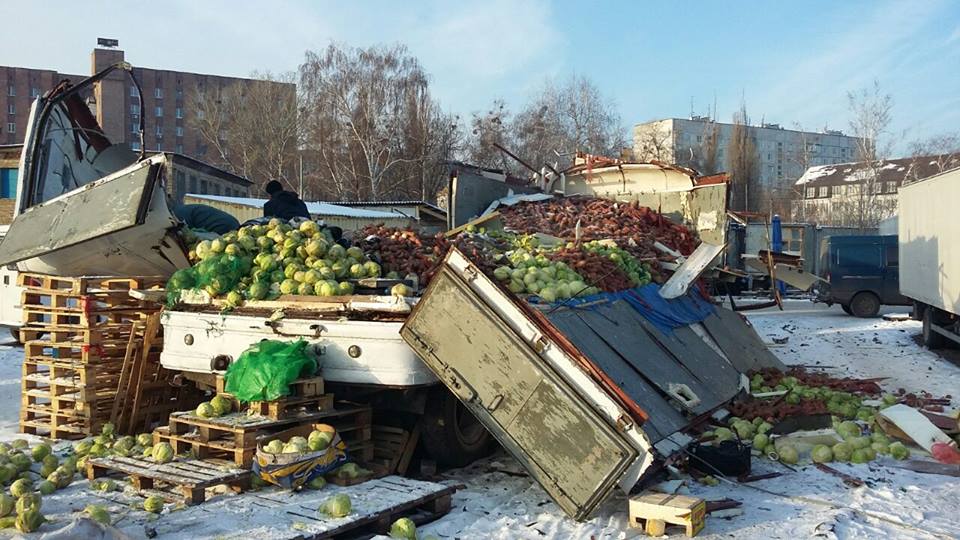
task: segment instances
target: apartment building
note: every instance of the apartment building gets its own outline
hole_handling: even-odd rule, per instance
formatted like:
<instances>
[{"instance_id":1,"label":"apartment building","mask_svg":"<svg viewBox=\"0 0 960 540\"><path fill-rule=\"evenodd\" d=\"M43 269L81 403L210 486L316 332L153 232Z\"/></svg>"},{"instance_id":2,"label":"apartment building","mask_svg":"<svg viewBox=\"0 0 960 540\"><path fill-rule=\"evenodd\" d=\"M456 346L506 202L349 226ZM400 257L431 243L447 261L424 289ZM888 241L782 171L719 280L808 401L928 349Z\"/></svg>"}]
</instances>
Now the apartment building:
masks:
<instances>
[{"instance_id":1,"label":"apartment building","mask_svg":"<svg viewBox=\"0 0 960 540\"><path fill-rule=\"evenodd\" d=\"M810 167L857 160L857 138L832 130L817 132L786 129L777 124L766 124L746 126L749 137L757 153L760 183L770 198L789 199L795 198L794 182ZM718 122L708 117L694 116L688 119L671 118L638 124L633 128L633 150L636 158L643 161L656 160L689 166L708 174L728 169L728 149L735 124ZM709 163L713 163L714 170L699 170ZM714 156L705 155L712 151Z\"/></svg>"}]
</instances>

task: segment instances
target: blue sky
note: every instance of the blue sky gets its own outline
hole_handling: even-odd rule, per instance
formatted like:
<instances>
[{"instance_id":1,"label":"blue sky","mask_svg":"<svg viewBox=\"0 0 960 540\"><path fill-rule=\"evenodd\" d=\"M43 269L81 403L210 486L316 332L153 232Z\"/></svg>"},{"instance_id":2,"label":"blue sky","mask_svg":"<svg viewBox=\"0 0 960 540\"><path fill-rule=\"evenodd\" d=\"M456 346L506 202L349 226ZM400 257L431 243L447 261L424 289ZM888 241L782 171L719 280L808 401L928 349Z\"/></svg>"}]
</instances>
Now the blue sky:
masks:
<instances>
[{"instance_id":1,"label":"blue sky","mask_svg":"<svg viewBox=\"0 0 960 540\"><path fill-rule=\"evenodd\" d=\"M578 74L588 76L615 102L625 126L655 118L688 116L692 112L706 114L716 99L718 119L728 121L743 97L753 121L775 122L788 127L848 129L846 92L871 85L875 78L894 98L892 137L901 142L960 129L960 3L953 0L880 1L767 1L601 2L492 0L486 2L396 1L344 2L279 0L270 2L162 0L146 3L93 1L75 2L1 2L6 47L0 53L0 65L42 67L77 73L89 71L89 52L98 36L117 38L132 64L151 67L244 76L255 70L283 71L296 69L307 49L320 49L332 41L356 46L400 42L406 44L431 74L434 91L446 109L465 114L483 109L496 97L516 107L548 78ZM27 22L45 20L42 32ZM30 43L41 34L43 43Z\"/></svg>"}]
</instances>

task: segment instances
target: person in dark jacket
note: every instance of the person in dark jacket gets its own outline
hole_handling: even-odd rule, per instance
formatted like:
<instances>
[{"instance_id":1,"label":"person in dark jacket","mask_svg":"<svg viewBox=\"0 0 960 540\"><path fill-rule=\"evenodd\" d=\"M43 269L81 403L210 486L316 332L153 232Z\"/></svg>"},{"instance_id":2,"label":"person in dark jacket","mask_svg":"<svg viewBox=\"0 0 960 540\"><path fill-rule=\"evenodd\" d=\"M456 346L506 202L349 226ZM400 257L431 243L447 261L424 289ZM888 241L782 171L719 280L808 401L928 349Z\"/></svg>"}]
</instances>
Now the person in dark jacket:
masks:
<instances>
[{"instance_id":1,"label":"person in dark jacket","mask_svg":"<svg viewBox=\"0 0 960 540\"><path fill-rule=\"evenodd\" d=\"M187 224L190 228L197 229L201 229L222 235L238 229L240 225L237 219L228 213L210 206L199 204L181 204L174 207L173 212L179 219Z\"/></svg>"},{"instance_id":2,"label":"person in dark jacket","mask_svg":"<svg viewBox=\"0 0 960 540\"><path fill-rule=\"evenodd\" d=\"M266 193L270 195L270 199L263 205L264 217L275 217L286 220L299 217L310 219L310 215L305 204L295 193L283 190L282 185L277 180L272 180L266 184L265 189Z\"/></svg>"}]
</instances>

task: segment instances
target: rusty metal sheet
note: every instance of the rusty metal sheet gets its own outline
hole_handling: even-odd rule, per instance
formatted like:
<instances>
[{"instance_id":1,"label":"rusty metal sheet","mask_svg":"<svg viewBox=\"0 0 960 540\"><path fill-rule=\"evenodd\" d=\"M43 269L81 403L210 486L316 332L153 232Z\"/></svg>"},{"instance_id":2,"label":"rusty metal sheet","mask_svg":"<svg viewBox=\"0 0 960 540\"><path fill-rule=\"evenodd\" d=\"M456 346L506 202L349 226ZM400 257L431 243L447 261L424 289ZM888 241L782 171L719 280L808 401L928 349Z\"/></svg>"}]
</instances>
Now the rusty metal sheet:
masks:
<instances>
[{"instance_id":1,"label":"rusty metal sheet","mask_svg":"<svg viewBox=\"0 0 960 540\"><path fill-rule=\"evenodd\" d=\"M768 349L751 325L744 321L739 314L724 308L718 308L715 313L706 318L702 323L704 327L735 368L744 373L766 367L775 368L785 370L786 366Z\"/></svg>"},{"instance_id":2,"label":"rusty metal sheet","mask_svg":"<svg viewBox=\"0 0 960 540\"><path fill-rule=\"evenodd\" d=\"M542 341L529 342L503 320L498 312L486 303L447 265L432 280L426 292L402 328L401 335L424 362L476 417L530 473L565 512L576 519L585 519L616 486L620 478L639 454L621 433L578 394L579 389L548 367L536 352Z\"/></svg>"}]
</instances>

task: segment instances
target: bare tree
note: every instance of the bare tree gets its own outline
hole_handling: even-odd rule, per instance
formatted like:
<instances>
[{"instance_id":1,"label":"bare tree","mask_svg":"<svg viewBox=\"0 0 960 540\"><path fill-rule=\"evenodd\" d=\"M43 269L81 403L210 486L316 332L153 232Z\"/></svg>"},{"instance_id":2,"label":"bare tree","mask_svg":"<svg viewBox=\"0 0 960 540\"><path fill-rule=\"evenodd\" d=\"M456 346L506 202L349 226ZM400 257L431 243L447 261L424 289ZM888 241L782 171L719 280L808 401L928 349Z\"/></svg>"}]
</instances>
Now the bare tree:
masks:
<instances>
[{"instance_id":1,"label":"bare tree","mask_svg":"<svg viewBox=\"0 0 960 540\"><path fill-rule=\"evenodd\" d=\"M413 194L428 195L437 188L424 177L430 174L424 170L447 158L454 145L455 120L442 112L430 95L428 77L417 60L401 45L360 49L331 45L319 53L307 52L304 64L300 68L300 79L304 102L305 148L314 167L310 181L323 193L338 199L373 199Z\"/></svg>"},{"instance_id":2,"label":"bare tree","mask_svg":"<svg viewBox=\"0 0 960 540\"><path fill-rule=\"evenodd\" d=\"M888 137L893 101L890 95L882 91L878 81L874 81L872 87L855 92L848 92L848 105L851 116L850 125L853 134L857 139L857 173L860 186L854 202L854 224L862 230L876 226L886 211L878 197L882 191L880 177L884 159L888 157L892 147L892 140Z\"/></svg>"},{"instance_id":3,"label":"bare tree","mask_svg":"<svg viewBox=\"0 0 960 540\"><path fill-rule=\"evenodd\" d=\"M196 113L189 121L198 132L202 141L216 153L216 161L232 172L257 182L269 179L277 179L292 187L296 171L297 149L299 130L295 76L292 72L274 76L269 73L253 73L253 82L222 87L197 87L189 98L194 101Z\"/></svg>"},{"instance_id":4,"label":"bare tree","mask_svg":"<svg viewBox=\"0 0 960 540\"><path fill-rule=\"evenodd\" d=\"M643 126L636 134L634 142L634 159L645 162L650 161L657 161L670 162L674 161L673 150L673 137L671 131L664 126L662 122L651 122Z\"/></svg>"},{"instance_id":5,"label":"bare tree","mask_svg":"<svg viewBox=\"0 0 960 540\"><path fill-rule=\"evenodd\" d=\"M759 158L749 123L746 105L742 104L740 110L734 114L730 140L727 149L727 170L731 178L731 207L737 210L758 211L764 206L765 198L759 176Z\"/></svg>"},{"instance_id":6,"label":"bare tree","mask_svg":"<svg viewBox=\"0 0 960 540\"><path fill-rule=\"evenodd\" d=\"M920 180L919 172L928 169L929 165L933 165L934 171L938 173L960 166L960 133L954 132L935 135L925 140L916 140L910 143L909 148L913 158L905 182Z\"/></svg>"},{"instance_id":7,"label":"bare tree","mask_svg":"<svg viewBox=\"0 0 960 540\"><path fill-rule=\"evenodd\" d=\"M511 114L504 101L497 98L486 112L474 112L471 117L469 131L463 152L464 159L474 165L503 170L512 174L522 174L526 171L517 163L511 159L495 146L496 144L508 148L515 148L513 134L510 129L511 119Z\"/></svg>"},{"instance_id":8,"label":"bare tree","mask_svg":"<svg viewBox=\"0 0 960 540\"><path fill-rule=\"evenodd\" d=\"M520 111L513 120L511 127L516 144L515 151L534 167L550 164L563 168L569 165L573 156L577 151L606 156L619 157L626 144L620 117L613 103L602 95L599 89L587 78L575 75L559 83L548 80Z\"/></svg>"}]
</instances>

